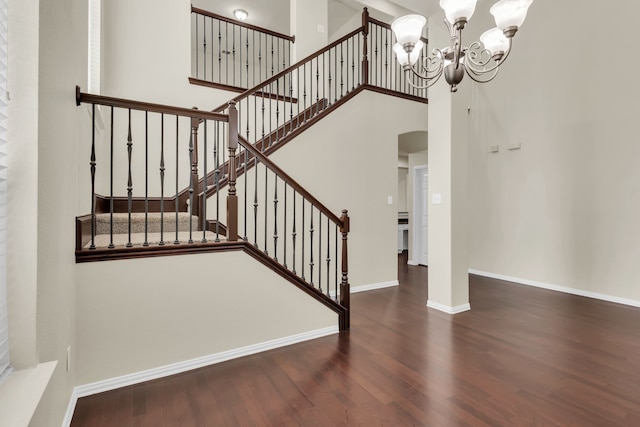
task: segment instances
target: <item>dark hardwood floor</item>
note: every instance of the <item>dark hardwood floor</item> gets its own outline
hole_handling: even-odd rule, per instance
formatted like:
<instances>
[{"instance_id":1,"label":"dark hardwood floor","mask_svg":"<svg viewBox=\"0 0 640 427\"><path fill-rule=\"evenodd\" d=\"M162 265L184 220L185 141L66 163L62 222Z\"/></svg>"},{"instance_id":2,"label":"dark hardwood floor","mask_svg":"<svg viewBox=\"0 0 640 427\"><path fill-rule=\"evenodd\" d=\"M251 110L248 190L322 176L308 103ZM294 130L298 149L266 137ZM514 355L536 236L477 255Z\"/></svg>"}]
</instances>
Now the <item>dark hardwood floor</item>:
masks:
<instances>
[{"instance_id":1,"label":"dark hardwood floor","mask_svg":"<svg viewBox=\"0 0 640 427\"><path fill-rule=\"evenodd\" d=\"M399 257L399 287L352 295L351 331L215 365L175 376L79 399L71 427L144 426L569 426L640 426L640 309L472 276L470 290L471 311L452 316L427 308L427 268L406 266L404 257Z\"/></svg>"}]
</instances>

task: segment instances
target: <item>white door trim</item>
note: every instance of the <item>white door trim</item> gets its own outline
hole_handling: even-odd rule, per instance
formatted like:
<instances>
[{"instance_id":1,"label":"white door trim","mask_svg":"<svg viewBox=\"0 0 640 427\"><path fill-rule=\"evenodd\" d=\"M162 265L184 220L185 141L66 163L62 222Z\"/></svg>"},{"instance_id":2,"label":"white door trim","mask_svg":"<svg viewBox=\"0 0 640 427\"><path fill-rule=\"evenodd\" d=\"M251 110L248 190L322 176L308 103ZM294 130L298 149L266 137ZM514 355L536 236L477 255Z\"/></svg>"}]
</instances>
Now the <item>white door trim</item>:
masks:
<instances>
[{"instance_id":1,"label":"white door trim","mask_svg":"<svg viewBox=\"0 0 640 427\"><path fill-rule=\"evenodd\" d=\"M410 225L412 234L412 246L411 261L408 261L408 264L415 265L419 265L422 252L421 226L422 206L422 182L421 177L424 172L428 173L428 165L419 165L413 167L412 181L413 179L413 203L410 221Z\"/></svg>"}]
</instances>

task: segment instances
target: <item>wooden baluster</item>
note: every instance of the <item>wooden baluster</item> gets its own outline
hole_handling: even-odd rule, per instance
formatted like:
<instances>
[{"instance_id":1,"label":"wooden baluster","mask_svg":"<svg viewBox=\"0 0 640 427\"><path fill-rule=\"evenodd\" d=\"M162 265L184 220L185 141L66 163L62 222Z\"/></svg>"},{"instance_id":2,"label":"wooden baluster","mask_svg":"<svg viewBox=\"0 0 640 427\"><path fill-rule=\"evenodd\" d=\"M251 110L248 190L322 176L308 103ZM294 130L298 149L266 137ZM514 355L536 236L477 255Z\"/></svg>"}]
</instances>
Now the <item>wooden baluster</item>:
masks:
<instances>
[{"instance_id":1,"label":"wooden baluster","mask_svg":"<svg viewBox=\"0 0 640 427\"><path fill-rule=\"evenodd\" d=\"M95 142L95 136L96 132L95 127L96 121L95 117L96 105L92 103L92 138L90 162L91 184L91 240L90 249L96 249L95 243L96 227L96 198L95 185L96 165Z\"/></svg>"},{"instance_id":2,"label":"wooden baluster","mask_svg":"<svg viewBox=\"0 0 640 427\"><path fill-rule=\"evenodd\" d=\"M234 242L238 240L238 202L236 192L236 180L237 176L236 157L235 153L238 146L238 115L235 102L229 103L228 147L229 156L228 160L229 164L229 176L228 180L229 186L227 200L227 240Z\"/></svg>"},{"instance_id":3,"label":"wooden baluster","mask_svg":"<svg viewBox=\"0 0 640 427\"><path fill-rule=\"evenodd\" d=\"M350 229L350 220L347 210L343 210L341 218L342 226L341 224L342 244L342 279L340 285L340 304L347 309L347 314L340 328L341 330L345 330L349 329L350 305L350 285L348 281L348 255L347 240Z\"/></svg>"},{"instance_id":4,"label":"wooden baluster","mask_svg":"<svg viewBox=\"0 0 640 427\"><path fill-rule=\"evenodd\" d=\"M368 48L369 20L369 13L367 8L364 8L362 16L362 26L363 40L362 63L362 80L364 84L369 84L369 71Z\"/></svg>"},{"instance_id":5,"label":"wooden baluster","mask_svg":"<svg viewBox=\"0 0 640 427\"><path fill-rule=\"evenodd\" d=\"M204 134L203 155L203 192L202 197L199 201L199 206L198 211L200 215L199 218L199 223L202 229L202 236L201 243L207 243L206 234L207 228L206 219L207 215L206 210L206 206L208 186L208 168L207 162L208 158L207 154L208 142L208 124L206 119L203 122ZM196 179L196 184L198 181Z\"/></svg>"},{"instance_id":6,"label":"wooden baluster","mask_svg":"<svg viewBox=\"0 0 640 427\"><path fill-rule=\"evenodd\" d=\"M125 247L132 247L133 245L131 240L132 224L131 226L132 196L133 185L132 182L132 169L131 165L132 161L132 146L131 117L131 109L128 109L128 130L127 143L128 165L128 179L127 183L128 205L128 241Z\"/></svg>"},{"instance_id":7,"label":"wooden baluster","mask_svg":"<svg viewBox=\"0 0 640 427\"><path fill-rule=\"evenodd\" d=\"M189 185L189 236L188 243L193 244L193 227L192 218L195 213L200 220L200 213L197 208L194 209L194 198L195 188L198 182L198 130L200 122L199 118L191 118L191 137L189 141L189 158L191 167Z\"/></svg>"}]
</instances>

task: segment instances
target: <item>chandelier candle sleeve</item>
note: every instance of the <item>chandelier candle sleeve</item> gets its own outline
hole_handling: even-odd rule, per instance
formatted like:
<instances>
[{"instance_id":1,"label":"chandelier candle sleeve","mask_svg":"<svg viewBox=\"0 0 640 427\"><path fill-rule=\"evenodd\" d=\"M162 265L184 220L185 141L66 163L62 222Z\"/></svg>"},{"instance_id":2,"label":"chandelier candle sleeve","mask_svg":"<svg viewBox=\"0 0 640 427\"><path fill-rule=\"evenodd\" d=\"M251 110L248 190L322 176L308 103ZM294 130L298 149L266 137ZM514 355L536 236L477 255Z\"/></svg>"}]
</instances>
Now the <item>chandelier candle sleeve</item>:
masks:
<instances>
[{"instance_id":1,"label":"chandelier candle sleeve","mask_svg":"<svg viewBox=\"0 0 640 427\"><path fill-rule=\"evenodd\" d=\"M418 89L425 89L436 83L443 74L453 93L456 91L465 74L478 83L487 83L496 77L500 67L508 57L512 47L512 40L519 28L523 24L530 6L534 0L500 0L489 9L494 18L497 26L483 33L479 41L475 41L468 46L462 45L462 32L475 11L477 0L440 0L440 5L446 16L445 23L450 33L450 46L433 49L431 55L420 58L423 45L419 43L426 19L419 15L409 15L398 18L391 25L397 41L394 50L398 61L407 75L407 81L409 85ZM416 76L425 84L417 85L411 80Z\"/></svg>"}]
</instances>

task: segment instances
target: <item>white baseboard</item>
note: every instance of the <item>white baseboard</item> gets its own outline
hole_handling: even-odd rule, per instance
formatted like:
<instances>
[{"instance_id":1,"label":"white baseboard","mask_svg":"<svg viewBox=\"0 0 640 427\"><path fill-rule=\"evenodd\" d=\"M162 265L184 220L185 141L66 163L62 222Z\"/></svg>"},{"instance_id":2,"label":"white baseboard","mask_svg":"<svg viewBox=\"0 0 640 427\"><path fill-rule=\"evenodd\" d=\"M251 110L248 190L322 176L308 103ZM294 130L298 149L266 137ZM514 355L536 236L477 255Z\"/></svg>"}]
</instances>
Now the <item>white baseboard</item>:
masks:
<instances>
[{"instance_id":1,"label":"white baseboard","mask_svg":"<svg viewBox=\"0 0 640 427\"><path fill-rule=\"evenodd\" d=\"M242 357L265 351L282 347L333 334L340 332L338 325L329 327L290 336L227 351L143 371L75 387L72 394L62 426L66 427L70 425L78 398L116 389L168 376Z\"/></svg>"},{"instance_id":2,"label":"white baseboard","mask_svg":"<svg viewBox=\"0 0 640 427\"><path fill-rule=\"evenodd\" d=\"M600 293L593 292L551 284L525 279L482 271L470 269L468 273L472 274L505 281L513 282L519 284L550 290L606 301L640 308L640 301L626 298L618 297Z\"/></svg>"},{"instance_id":3,"label":"white baseboard","mask_svg":"<svg viewBox=\"0 0 640 427\"><path fill-rule=\"evenodd\" d=\"M350 288L350 294L374 290L378 289L382 289L396 286L400 286L398 280L383 282L366 285L355 286ZM333 298L337 297L335 291L330 291L329 297ZM339 291L338 294L339 296Z\"/></svg>"},{"instance_id":4,"label":"white baseboard","mask_svg":"<svg viewBox=\"0 0 640 427\"><path fill-rule=\"evenodd\" d=\"M350 292L351 294L355 293L362 292L379 289L382 289L390 287L399 286L398 280L392 280L394 281L383 282L366 285L351 287Z\"/></svg>"},{"instance_id":5,"label":"white baseboard","mask_svg":"<svg viewBox=\"0 0 640 427\"><path fill-rule=\"evenodd\" d=\"M435 309L452 315L461 313L470 310L471 308L469 303L464 304L456 306L449 306L432 301L428 299L427 307Z\"/></svg>"},{"instance_id":6,"label":"white baseboard","mask_svg":"<svg viewBox=\"0 0 640 427\"><path fill-rule=\"evenodd\" d=\"M413 260L408 260L407 263L408 265L417 266L419 265L419 263Z\"/></svg>"}]
</instances>

